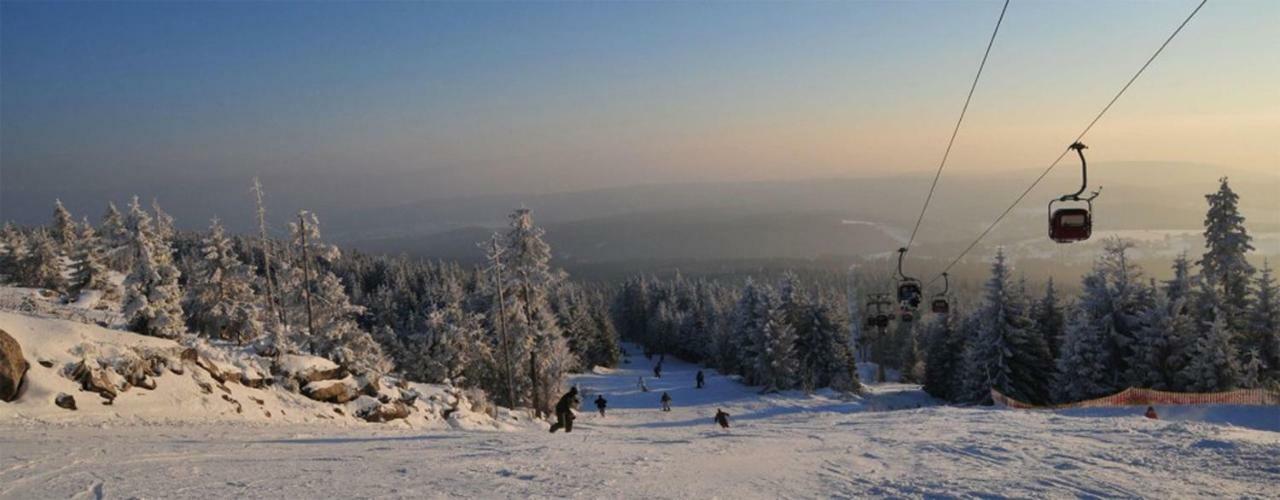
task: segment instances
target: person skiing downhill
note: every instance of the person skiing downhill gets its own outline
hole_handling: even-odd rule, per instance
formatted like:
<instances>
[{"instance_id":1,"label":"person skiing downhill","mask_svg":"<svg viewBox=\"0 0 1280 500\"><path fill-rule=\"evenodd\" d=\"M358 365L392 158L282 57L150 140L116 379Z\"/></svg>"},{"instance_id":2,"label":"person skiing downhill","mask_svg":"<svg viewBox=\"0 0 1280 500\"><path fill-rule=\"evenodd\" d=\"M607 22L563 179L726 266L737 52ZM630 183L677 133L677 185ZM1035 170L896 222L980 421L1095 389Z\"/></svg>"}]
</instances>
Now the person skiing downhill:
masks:
<instances>
[{"instance_id":1,"label":"person skiing downhill","mask_svg":"<svg viewBox=\"0 0 1280 500\"><path fill-rule=\"evenodd\" d=\"M648 392L649 390L642 376L638 378L638 387L641 391L642 392Z\"/></svg>"},{"instance_id":2,"label":"person skiing downhill","mask_svg":"<svg viewBox=\"0 0 1280 500\"><path fill-rule=\"evenodd\" d=\"M604 417L606 412L607 401L602 394L596 398L595 403L601 417Z\"/></svg>"},{"instance_id":3,"label":"person skiing downhill","mask_svg":"<svg viewBox=\"0 0 1280 500\"><path fill-rule=\"evenodd\" d=\"M722 410L718 408L714 420L722 429L728 429L730 426L728 419L730 415Z\"/></svg>"},{"instance_id":4,"label":"person skiing downhill","mask_svg":"<svg viewBox=\"0 0 1280 500\"><path fill-rule=\"evenodd\" d=\"M662 411L671 411L671 407L670 404L672 399L667 392L663 392L660 399L662 407Z\"/></svg>"},{"instance_id":5,"label":"person skiing downhill","mask_svg":"<svg viewBox=\"0 0 1280 500\"><path fill-rule=\"evenodd\" d=\"M702 370L699 370L696 374L696 388L700 389L704 387L705 383L704 374Z\"/></svg>"},{"instance_id":6,"label":"person skiing downhill","mask_svg":"<svg viewBox=\"0 0 1280 500\"><path fill-rule=\"evenodd\" d=\"M655 378L661 378L661 373L662 367L660 362L659 364L655 365L653 369L653 371Z\"/></svg>"},{"instance_id":7,"label":"person skiing downhill","mask_svg":"<svg viewBox=\"0 0 1280 500\"><path fill-rule=\"evenodd\" d=\"M553 433L562 428L568 433L572 431L573 420L576 418L572 411L579 405L578 390L575 386L562 396L555 407L557 420L550 428L550 432Z\"/></svg>"}]
</instances>

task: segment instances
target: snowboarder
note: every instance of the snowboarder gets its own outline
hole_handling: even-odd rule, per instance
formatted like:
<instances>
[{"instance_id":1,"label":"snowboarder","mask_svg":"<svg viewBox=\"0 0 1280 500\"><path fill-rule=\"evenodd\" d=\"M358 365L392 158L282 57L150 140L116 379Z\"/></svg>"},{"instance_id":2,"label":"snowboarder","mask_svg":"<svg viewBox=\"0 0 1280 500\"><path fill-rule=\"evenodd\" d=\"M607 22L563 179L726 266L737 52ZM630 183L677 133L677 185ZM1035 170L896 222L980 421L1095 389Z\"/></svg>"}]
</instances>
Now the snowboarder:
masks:
<instances>
[{"instance_id":1,"label":"snowboarder","mask_svg":"<svg viewBox=\"0 0 1280 500\"><path fill-rule=\"evenodd\" d=\"M661 369L662 371L661 363L658 364L653 367L653 372L655 376L655 378L661 378Z\"/></svg>"},{"instance_id":2,"label":"snowboarder","mask_svg":"<svg viewBox=\"0 0 1280 500\"><path fill-rule=\"evenodd\" d=\"M722 428L727 430L730 426L728 419L730 415L722 410L718 408L714 420Z\"/></svg>"},{"instance_id":3,"label":"snowboarder","mask_svg":"<svg viewBox=\"0 0 1280 500\"><path fill-rule=\"evenodd\" d=\"M595 403L601 417L604 417L606 412L607 401L602 394L596 398Z\"/></svg>"},{"instance_id":4,"label":"snowboarder","mask_svg":"<svg viewBox=\"0 0 1280 500\"><path fill-rule=\"evenodd\" d=\"M696 374L696 388L700 389L703 388L705 383L704 374L702 370L699 370Z\"/></svg>"},{"instance_id":5,"label":"snowboarder","mask_svg":"<svg viewBox=\"0 0 1280 500\"><path fill-rule=\"evenodd\" d=\"M578 390L575 386L562 396L555 407L557 422L551 426L550 432L553 433L562 428L568 433L572 431L572 427L575 417L573 410L579 405Z\"/></svg>"},{"instance_id":6,"label":"snowboarder","mask_svg":"<svg viewBox=\"0 0 1280 500\"><path fill-rule=\"evenodd\" d=\"M638 378L638 387L641 391L642 392L648 392L649 390L642 376Z\"/></svg>"},{"instance_id":7,"label":"snowboarder","mask_svg":"<svg viewBox=\"0 0 1280 500\"><path fill-rule=\"evenodd\" d=\"M666 411L668 412L672 410L670 404L672 399L667 392L663 392L660 399L662 407L662 411Z\"/></svg>"},{"instance_id":8,"label":"snowboarder","mask_svg":"<svg viewBox=\"0 0 1280 500\"><path fill-rule=\"evenodd\" d=\"M1145 417L1151 419L1158 419L1158 416L1153 406L1148 406L1145 413Z\"/></svg>"}]
</instances>

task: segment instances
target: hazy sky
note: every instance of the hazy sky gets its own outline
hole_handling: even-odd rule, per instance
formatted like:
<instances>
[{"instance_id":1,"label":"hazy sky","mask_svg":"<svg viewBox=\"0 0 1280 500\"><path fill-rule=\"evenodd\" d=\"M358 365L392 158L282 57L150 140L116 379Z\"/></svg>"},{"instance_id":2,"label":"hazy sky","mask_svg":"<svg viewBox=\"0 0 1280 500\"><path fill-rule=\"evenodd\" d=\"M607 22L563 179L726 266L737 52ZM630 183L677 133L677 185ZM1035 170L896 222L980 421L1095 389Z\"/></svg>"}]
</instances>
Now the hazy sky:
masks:
<instances>
[{"instance_id":1,"label":"hazy sky","mask_svg":"<svg viewBox=\"0 0 1280 500\"><path fill-rule=\"evenodd\" d=\"M123 183L138 175L183 181L286 172L439 171L449 194L558 190L637 182L855 176L902 170L927 171L935 167L1000 8L1000 1L930 2L712 3L372 3L240 2L4 3L0 8L0 178L4 190ZM1042 167L1064 147L1198 2L1053 2L1013 0L955 152L948 175ZM1087 139L1094 161L1176 160L1280 171L1280 3L1273 0L1213 0Z\"/></svg>"}]
</instances>

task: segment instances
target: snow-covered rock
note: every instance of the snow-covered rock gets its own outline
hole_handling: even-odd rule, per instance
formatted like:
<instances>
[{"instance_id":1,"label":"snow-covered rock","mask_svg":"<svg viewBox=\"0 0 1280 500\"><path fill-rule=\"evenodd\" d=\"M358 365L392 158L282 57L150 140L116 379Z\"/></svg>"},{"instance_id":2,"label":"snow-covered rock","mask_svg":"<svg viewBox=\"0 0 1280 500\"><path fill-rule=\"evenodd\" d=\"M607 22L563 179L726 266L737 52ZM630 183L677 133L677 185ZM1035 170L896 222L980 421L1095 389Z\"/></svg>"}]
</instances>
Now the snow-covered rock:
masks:
<instances>
[{"instance_id":1,"label":"snow-covered rock","mask_svg":"<svg viewBox=\"0 0 1280 500\"><path fill-rule=\"evenodd\" d=\"M312 399L323 402L339 404L346 403L355 399L360 395L352 377L348 377L340 380L322 380L310 383L302 388L303 394Z\"/></svg>"}]
</instances>

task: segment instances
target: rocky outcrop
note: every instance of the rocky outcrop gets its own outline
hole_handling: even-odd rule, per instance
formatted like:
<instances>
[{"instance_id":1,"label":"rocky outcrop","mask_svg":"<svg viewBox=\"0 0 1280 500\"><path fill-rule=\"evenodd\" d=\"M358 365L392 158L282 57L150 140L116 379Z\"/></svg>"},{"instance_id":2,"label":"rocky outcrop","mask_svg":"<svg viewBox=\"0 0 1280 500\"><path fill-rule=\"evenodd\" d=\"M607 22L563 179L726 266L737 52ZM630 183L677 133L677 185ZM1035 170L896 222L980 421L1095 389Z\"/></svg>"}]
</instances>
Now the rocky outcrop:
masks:
<instances>
[{"instance_id":1,"label":"rocky outcrop","mask_svg":"<svg viewBox=\"0 0 1280 500\"><path fill-rule=\"evenodd\" d=\"M16 400L19 394L25 376L30 366L23 356L21 348L15 339L0 329L0 401L9 402Z\"/></svg>"},{"instance_id":2,"label":"rocky outcrop","mask_svg":"<svg viewBox=\"0 0 1280 500\"><path fill-rule=\"evenodd\" d=\"M357 398L359 394L355 387L345 380L329 380L313 382L306 385L302 390L303 394L308 397L315 400L329 403L340 404L346 403Z\"/></svg>"}]
</instances>

